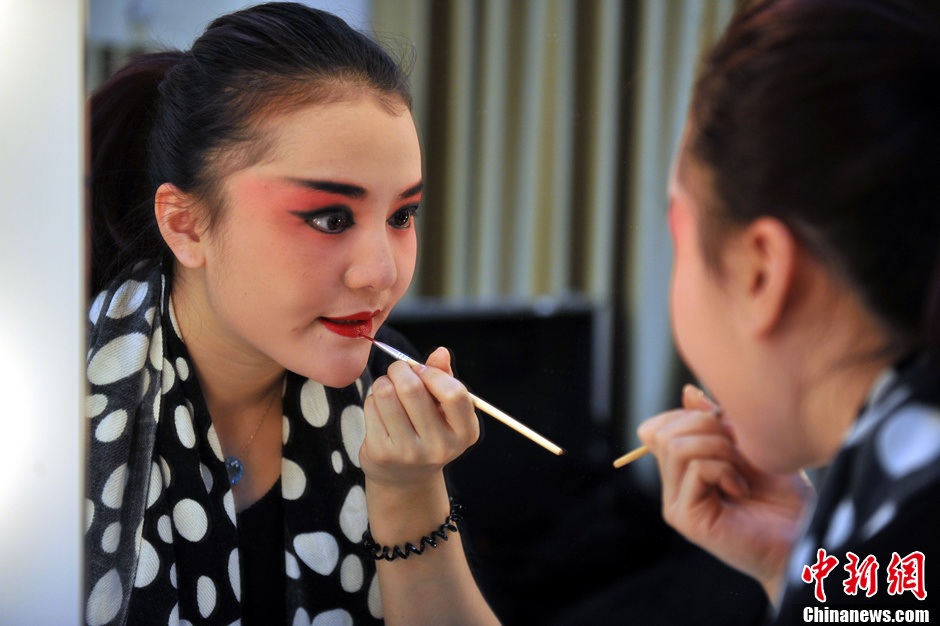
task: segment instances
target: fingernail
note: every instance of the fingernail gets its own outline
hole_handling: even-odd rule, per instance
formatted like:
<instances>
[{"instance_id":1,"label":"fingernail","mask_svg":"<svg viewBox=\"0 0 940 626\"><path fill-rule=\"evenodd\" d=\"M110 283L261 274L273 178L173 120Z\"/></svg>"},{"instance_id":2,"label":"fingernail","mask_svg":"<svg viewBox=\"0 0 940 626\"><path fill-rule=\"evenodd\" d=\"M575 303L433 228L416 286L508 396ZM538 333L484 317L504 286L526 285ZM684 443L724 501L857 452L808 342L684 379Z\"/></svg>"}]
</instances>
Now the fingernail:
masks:
<instances>
[{"instance_id":1,"label":"fingernail","mask_svg":"<svg viewBox=\"0 0 940 626\"><path fill-rule=\"evenodd\" d=\"M683 389L683 394L688 393L693 398L703 400L708 404L717 417L723 413L721 407L705 394L705 392L700 388L691 384L686 384Z\"/></svg>"}]
</instances>

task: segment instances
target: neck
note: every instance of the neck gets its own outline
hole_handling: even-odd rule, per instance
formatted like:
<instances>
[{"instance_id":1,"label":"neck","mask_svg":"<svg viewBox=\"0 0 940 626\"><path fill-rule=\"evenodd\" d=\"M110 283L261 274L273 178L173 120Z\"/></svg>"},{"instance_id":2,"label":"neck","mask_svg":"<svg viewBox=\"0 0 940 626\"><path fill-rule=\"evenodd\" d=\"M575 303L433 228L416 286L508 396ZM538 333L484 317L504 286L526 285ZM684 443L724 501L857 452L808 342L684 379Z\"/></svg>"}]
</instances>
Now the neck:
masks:
<instances>
[{"instance_id":1,"label":"neck","mask_svg":"<svg viewBox=\"0 0 940 626\"><path fill-rule=\"evenodd\" d=\"M227 422L238 421L243 414L258 415L257 407L266 405L276 388L280 388L285 371L280 365L246 344L241 344L233 340L231 332L224 328L208 306L204 296L205 291L194 288L189 280L175 280L172 294L174 311L181 335L189 353L214 425L220 430L226 430Z\"/></svg>"},{"instance_id":2,"label":"neck","mask_svg":"<svg viewBox=\"0 0 940 626\"><path fill-rule=\"evenodd\" d=\"M876 379L894 361L894 356L885 351L885 334L864 309L850 302L840 302L833 305L840 310L825 318L834 321L806 335L805 343L794 347L802 356L804 367L799 369L793 384L798 389L796 411L806 444L803 467L814 467L828 464L842 446L858 415Z\"/></svg>"}]
</instances>

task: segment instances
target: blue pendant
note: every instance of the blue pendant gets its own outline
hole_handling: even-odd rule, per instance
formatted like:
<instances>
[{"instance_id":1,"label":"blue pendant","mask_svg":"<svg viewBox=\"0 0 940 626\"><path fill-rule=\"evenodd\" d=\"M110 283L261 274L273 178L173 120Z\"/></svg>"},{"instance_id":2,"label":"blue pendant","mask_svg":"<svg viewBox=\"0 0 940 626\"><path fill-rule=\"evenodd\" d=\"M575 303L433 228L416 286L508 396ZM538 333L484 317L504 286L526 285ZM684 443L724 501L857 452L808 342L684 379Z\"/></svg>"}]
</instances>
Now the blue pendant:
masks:
<instances>
[{"instance_id":1,"label":"blue pendant","mask_svg":"<svg viewBox=\"0 0 940 626\"><path fill-rule=\"evenodd\" d=\"M233 456L227 456L224 462L230 482L233 486L239 482L243 474L243 464L239 459Z\"/></svg>"}]
</instances>

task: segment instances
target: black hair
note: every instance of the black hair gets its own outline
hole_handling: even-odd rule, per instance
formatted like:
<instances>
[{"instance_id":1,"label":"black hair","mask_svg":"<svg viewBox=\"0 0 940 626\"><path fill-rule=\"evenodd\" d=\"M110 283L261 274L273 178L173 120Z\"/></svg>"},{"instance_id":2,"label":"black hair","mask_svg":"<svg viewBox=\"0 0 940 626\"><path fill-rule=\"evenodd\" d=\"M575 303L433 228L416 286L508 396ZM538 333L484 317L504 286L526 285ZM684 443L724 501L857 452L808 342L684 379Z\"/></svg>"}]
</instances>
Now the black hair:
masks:
<instances>
[{"instance_id":1,"label":"black hair","mask_svg":"<svg viewBox=\"0 0 940 626\"><path fill-rule=\"evenodd\" d=\"M890 351L898 354L927 347L940 357L940 214L937 167L940 163L940 32L934 15L919 12L917 5L888 0L771 0L748 7L737 16L705 61L692 98L688 153L714 183L703 219L702 242L708 265L717 268L722 237L728 230L767 215L786 224L805 247L829 265L852 286L887 331Z\"/></svg>"},{"instance_id":2,"label":"black hair","mask_svg":"<svg viewBox=\"0 0 940 626\"><path fill-rule=\"evenodd\" d=\"M170 253L158 229L153 210L154 195L160 184L171 183L183 191L209 200L215 212L207 216L211 225L219 209L216 185L225 167L246 166L262 155L265 141L254 130L265 115L343 96L349 89L368 88L388 109L411 109L412 103L406 72L380 44L333 15L298 3L274 2L255 6L214 19L189 50L157 52L136 57L91 95L91 289L92 296L126 266L145 259L171 259Z\"/></svg>"}]
</instances>

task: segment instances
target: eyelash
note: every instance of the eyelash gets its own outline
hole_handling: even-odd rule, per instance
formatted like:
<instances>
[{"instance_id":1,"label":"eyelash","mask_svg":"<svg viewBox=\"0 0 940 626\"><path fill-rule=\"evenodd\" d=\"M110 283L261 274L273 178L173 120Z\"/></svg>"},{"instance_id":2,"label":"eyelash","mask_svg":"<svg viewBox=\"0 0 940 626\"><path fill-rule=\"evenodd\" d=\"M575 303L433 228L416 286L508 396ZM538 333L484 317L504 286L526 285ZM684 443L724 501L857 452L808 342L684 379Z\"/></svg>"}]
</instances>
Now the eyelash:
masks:
<instances>
[{"instance_id":1,"label":"eyelash","mask_svg":"<svg viewBox=\"0 0 940 626\"><path fill-rule=\"evenodd\" d=\"M316 230L322 233L332 235L340 234L355 224L352 214L348 209L340 207L331 207L304 213L297 213L306 223ZM391 227L401 231L412 227L419 207L418 203L401 208L395 212L387 222ZM400 223L394 223L402 218L406 221Z\"/></svg>"},{"instance_id":2,"label":"eyelash","mask_svg":"<svg viewBox=\"0 0 940 626\"><path fill-rule=\"evenodd\" d=\"M402 208L395 212L388 221L391 227L401 230L405 230L413 226L419 208L419 204L413 204ZM391 222L397 218L396 217L405 217L405 222L397 225Z\"/></svg>"}]
</instances>

